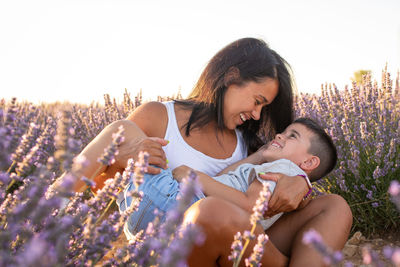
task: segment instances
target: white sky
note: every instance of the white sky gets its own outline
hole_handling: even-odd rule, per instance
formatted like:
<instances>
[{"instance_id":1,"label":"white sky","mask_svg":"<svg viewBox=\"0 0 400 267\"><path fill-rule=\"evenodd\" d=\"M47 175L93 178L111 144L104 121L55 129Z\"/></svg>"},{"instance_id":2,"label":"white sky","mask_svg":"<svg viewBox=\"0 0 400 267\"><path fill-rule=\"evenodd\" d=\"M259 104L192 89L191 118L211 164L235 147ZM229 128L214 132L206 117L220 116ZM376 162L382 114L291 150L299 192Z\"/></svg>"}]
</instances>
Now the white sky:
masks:
<instances>
[{"instance_id":1,"label":"white sky","mask_svg":"<svg viewBox=\"0 0 400 267\"><path fill-rule=\"evenodd\" d=\"M181 87L184 97L190 91L208 60L220 49L232 41L244 37L261 37L292 65L299 91L312 93L319 92L321 83L334 82L341 89L349 83L354 71L361 69L370 69L380 81L380 72L387 61L393 78L400 66L400 0L319 0L313 1L283 0L232 0L228 1L206 0L196 1L156 0L48 0L1 0L0 5L0 98L8 99L15 95L19 100L52 102L56 100L89 103L94 100L102 101L104 92L121 99L125 87L134 95L142 88L145 98L153 98L157 95L172 95Z\"/></svg>"}]
</instances>

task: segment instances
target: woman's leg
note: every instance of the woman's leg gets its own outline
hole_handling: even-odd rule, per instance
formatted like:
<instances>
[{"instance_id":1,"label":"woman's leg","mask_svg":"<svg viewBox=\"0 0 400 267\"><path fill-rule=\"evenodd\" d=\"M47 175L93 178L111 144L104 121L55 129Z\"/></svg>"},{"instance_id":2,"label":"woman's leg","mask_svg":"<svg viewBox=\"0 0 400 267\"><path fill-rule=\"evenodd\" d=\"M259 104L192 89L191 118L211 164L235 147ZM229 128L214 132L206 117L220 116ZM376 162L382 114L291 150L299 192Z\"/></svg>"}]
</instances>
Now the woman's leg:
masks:
<instances>
[{"instance_id":1,"label":"woman's leg","mask_svg":"<svg viewBox=\"0 0 400 267\"><path fill-rule=\"evenodd\" d=\"M348 237L352 223L352 215L349 207L345 200L337 195L326 195L313 200L303 209L286 214L279 219L267 232L270 238L265 247L262 262L264 266L281 266L287 264L287 255L290 259L290 266L323 266L322 257L312 249L302 243L303 233L312 227L321 234L326 244L336 250L342 249ZM215 198L207 198L190 207L185 215L185 222L200 225L206 234L206 240L203 245L194 249L189 258L189 266L211 266L219 264L221 266L229 266L233 264L226 259L230 253L230 247L233 240L233 236L236 232L250 229L249 214L231 203ZM246 253L246 258L252 249L252 244ZM257 228L259 234L263 229Z\"/></svg>"},{"instance_id":2,"label":"woman's leg","mask_svg":"<svg viewBox=\"0 0 400 267\"><path fill-rule=\"evenodd\" d=\"M338 195L325 195L317 198L311 201L307 206L302 209L285 214L270 228L266 231L272 241L280 251L290 258L290 266L323 266L322 257L313 249L302 243L303 233L312 228L320 233L326 245L335 250L341 250L348 238L352 224L352 214L350 208L345 200Z\"/></svg>"},{"instance_id":3,"label":"woman's leg","mask_svg":"<svg viewBox=\"0 0 400 267\"><path fill-rule=\"evenodd\" d=\"M242 232L251 229L250 220L250 214L237 206L231 203L221 199L208 197L195 203L186 211L184 221L186 223L194 223L200 226L206 236L205 242L200 246L195 246L188 260L189 266L232 266L233 262L228 260L228 257L231 253L231 246L234 236L238 231ZM262 266L283 266L287 265L288 260L271 242L267 242L262 261ZM254 239L247 249L243 259L248 257L252 251L256 241ZM262 226L257 226L256 235L263 233Z\"/></svg>"}]
</instances>

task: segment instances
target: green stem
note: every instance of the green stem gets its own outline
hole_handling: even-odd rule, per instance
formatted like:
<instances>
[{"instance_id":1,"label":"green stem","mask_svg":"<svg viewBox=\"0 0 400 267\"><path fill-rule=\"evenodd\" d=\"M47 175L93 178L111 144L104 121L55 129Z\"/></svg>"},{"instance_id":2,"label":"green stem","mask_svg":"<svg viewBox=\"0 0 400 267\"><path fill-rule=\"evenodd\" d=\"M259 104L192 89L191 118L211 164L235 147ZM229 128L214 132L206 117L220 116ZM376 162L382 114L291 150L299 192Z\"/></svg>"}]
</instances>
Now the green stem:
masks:
<instances>
[{"instance_id":1,"label":"green stem","mask_svg":"<svg viewBox=\"0 0 400 267\"><path fill-rule=\"evenodd\" d=\"M7 171L8 174L10 174L13 170L17 164L16 160L15 162L14 160Z\"/></svg>"},{"instance_id":2,"label":"green stem","mask_svg":"<svg viewBox=\"0 0 400 267\"><path fill-rule=\"evenodd\" d=\"M98 173L101 169L103 166L101 163L100 165L97 169L92 175L90 178L91 181L93 181L95 177L96 177ZM88 189L88 185L85 183L84 187L82 191L84 191ZM94 192L93 192L94 194L96 193Z\"/></svg>"},{"instance_id":3,"label":"green stem","mask_svg":"<svg viewBox=\"0 0 400 267\"><path fill-rule=\"evenodd\" d=\"M15 181L17 180L13 179L12 180L8 186L7 185L6 192L9 193L10 188L17 182Z\"/></svg>"},{"instance_id":4,"label":"green stem","mask_svg":"<svg viewBox=\"0 0 400 267\"><path fill-rule=\"evenodd\" d=\"M247 238L242 250L241 251L241 252L238 258L235 262L233 266L234 267L238 267L242 258L244 254L246 249L250 242L250 238ZM255 225L254 223L250 232L250 235L253 235L257 224L255 222Z\"/></svg>"},{"instance_id":5,"label":"green stem","mask_svg":"<svg viewBox=\"0 0 400 267\"><path fill-rule=\"evenodd\" d=\"M107 212L110 208L112 204L113 202L114 204L115 199L116 198L112 197L110 202L108 204L106 208L101 215L97 220L95 224L99 223L103 218Z\"/></svg>"},{"instance_id":6,"label":"green stem","mask_svg":"<svg viewBox=\"0 0 400 267\"><path fill-rule=\"evenodd\" d=\"M8 174L12 174L10 173L15 170L15 167L17 164L16 160L15 162L14 160L7 171ZM13 179L12 180L8 186L7 185L6 192L9 193L10 189L16 182L16 181L17 180Z\"/></svg>"},{"instance_id":7,"label":"green stem","mask_svg":"<svg viewBox=\"0 0 400 267\"><path fill-rule=\"evenodd\" d=\"M98 168L97 169L90 178L90 180L94 180L95 176L96 177L103 166L103 164L100 164Z\"/></svg>"},{"instance_id":8,"label":"green stem","mask_svg":"<svg viewBox=\"0 0 400 267\"><path fill-rule=\"evenodd\" d=\"M350 207L352 207L362 205L367 204L378 201L383 200L388 200L388 197L387 196L382 198L376 199L375 199L363 202L355 203L350 205Z\"/></svg>"}]
</instances>

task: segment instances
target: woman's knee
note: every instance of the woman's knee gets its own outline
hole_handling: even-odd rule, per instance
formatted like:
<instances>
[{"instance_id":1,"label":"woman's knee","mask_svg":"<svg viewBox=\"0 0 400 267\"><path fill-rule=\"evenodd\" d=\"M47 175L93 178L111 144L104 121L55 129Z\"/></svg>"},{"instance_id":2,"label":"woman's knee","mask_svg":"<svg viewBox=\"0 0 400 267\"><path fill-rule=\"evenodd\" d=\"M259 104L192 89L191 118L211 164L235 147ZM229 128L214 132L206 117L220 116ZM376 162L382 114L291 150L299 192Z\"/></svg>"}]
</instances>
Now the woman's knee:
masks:
<instances>
[{"instance_id":1,"label":"woman's knee","mask_svg":"<svg viewBox=\"0 0 400 267\"><path fill-rule=\"evenodd\" d=\"M320 197L316 199L317 202L321 202L319 203L322 204L323 213L324 212L330 213L338 217L344 224L348 225L348 227L351 227L353 219L352 212L350 207L347 202L342 196L335 194L329 194Z\"/></svg>"},{"instance_id":2,"label":"woman's knee","mask_svg":"<svg viewBox=\"0 0 400 267\"><path fill-rule=\"evenodd\" d=\"M241 228L249 224L249 214L245 211L237 206L225 200L213 197L208 197L194 203L185 213L184 223L194 223L207 228L212 229L215 231L227 230L227 228Z\"/></svg>"}]
</instances>

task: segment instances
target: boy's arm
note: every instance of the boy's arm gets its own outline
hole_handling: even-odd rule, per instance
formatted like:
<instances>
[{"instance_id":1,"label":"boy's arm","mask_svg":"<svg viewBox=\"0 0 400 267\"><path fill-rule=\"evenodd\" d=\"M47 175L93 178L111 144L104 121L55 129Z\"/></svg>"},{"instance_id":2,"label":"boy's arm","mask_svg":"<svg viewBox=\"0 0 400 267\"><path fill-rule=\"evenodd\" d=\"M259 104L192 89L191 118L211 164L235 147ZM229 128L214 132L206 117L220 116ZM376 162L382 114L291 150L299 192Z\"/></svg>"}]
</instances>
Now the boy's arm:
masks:
<instances>
[{"instance_id":1,"label":"boy's arm","mask_svg":"<svg viewBox=\"0 0 400 267\"><path fill-rule=\"evenodd\" d=\"M201 185L203 193L207 196L212 196L221 198L231 202L245 210L251 213L254 205L259 195L259 193L262 189L262 184L256 179L252 182L246 192L242 192L231 187L221 183L215 180L211 177L206 174L199 171L194 171L198 176L198 180ZM190 168L186 166L181 166L173 170L173 174L174 178L180 181L183 176L187 176L188 172Z\"/></svg>"},{"instance_id":2,"label":"boy's arm","mask_svg":"<svg viewBox=\"0 0 400 267\"><path fill-rule=\"evenodd\" d=\"M203 192L206 196L213 196L221 198L229 201L237 205L250 213L251 213L254 205L256 201L259 196L259 192L263 189L262 183L255 179L249 186L248 190L245 193L221 183L215 180L209 176L203 173L195 171L197 172L199 181L202 186Z\"/></svg>"}]
</instances>

